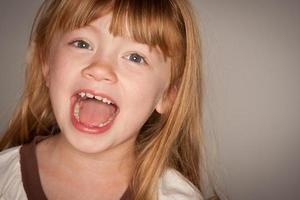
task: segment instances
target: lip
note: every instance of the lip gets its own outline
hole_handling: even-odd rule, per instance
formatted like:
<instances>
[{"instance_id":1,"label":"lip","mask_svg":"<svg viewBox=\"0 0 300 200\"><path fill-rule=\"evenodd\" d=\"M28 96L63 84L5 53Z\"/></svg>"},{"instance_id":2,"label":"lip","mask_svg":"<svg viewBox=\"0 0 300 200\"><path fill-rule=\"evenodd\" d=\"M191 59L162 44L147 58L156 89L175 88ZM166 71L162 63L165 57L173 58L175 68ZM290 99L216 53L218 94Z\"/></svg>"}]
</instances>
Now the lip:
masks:
<instances>
[{"instance_id":1,"label":"lip","mask_svg":"<svg viewBox=\"0 0 300 200\"><path fill-rule=\"evenodd\" d=\"M71 100L70 111L71 121L74 127L81 132L87 133L90 134L102 134L104 133L111 128L119 112L119 108L113 99L107 95L102 93L98 93L90 89L82 89L78 90L72 95ZM108 99L115 105L117 110L116 111L114 118L111 122L106 125L102 127L90 127L85 125L77 120L74 115L74 107L78 97L78 95L81 91L82 92L93 94L95 96L100 96Z\"/></svg>"}]
</instances>

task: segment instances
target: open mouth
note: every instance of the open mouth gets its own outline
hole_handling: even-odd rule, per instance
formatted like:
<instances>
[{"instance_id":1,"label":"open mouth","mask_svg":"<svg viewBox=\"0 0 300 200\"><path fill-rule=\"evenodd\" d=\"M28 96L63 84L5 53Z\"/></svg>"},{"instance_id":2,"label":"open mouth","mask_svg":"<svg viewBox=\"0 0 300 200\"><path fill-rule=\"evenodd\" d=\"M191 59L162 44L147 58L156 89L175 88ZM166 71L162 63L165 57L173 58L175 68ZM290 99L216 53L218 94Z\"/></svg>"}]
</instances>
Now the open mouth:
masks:
<instances>
[{"instance_id":1,"label":"open mouth","mask_svg":"<svg viewBox=\"0 0 300 200\"><path fill-rule=\"evenodd\" d=\"M104 95L94 94L91 92L84 91L80 91L74 95L74 101L71 109L72 117L72 121L75 127L78 129L86 132L90 132L94 133L103 132L104 130L109 128L118 113L119 109L115 102L108 97Z\"/></svg>"}]
</instances>

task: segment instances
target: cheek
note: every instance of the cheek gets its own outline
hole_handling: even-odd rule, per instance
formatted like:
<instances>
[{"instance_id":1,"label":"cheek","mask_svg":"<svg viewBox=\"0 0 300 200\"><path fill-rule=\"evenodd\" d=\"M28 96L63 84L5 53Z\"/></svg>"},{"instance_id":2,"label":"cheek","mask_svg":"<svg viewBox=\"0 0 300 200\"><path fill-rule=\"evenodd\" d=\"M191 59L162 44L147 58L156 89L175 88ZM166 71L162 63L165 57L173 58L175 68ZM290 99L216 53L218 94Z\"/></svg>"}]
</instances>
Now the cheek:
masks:
<instances>
[{"instance_id":1,"label":"cheek","mask_svg":"<svg viewBox=\"0 0 300 200\"><path fill-rule=\"evenodd\" d=\"M126 120L126 124L125 122L123 127L129 130L129 128L134 128L133 132L135 133L138 132L151 115L155 109L159 100L162 95L164 90L163 91L162 82L156 77L152 77L146 76L148 77L142 77L131 79L128 83L124 89L124 94L122 94L124 100L122 108L123 110L122 114Z\"/></svg>"},{"instance_id":2,"label":"cheek","mask_svg":"<svg viewBox=\"0 0 300 200\"><path fill-rule=\"evenodd\" d=\"M69 80L75 75L76 71L76 66L71 62L75 59L70 59L67 55L63 53L57 52L53 58L51 60L49 66L49 72L50 78L49 76L50 85L55 85L60 84L60 87L64 87Z\"/></svg>"},{"instance_id":3,"label":"cheek","mask_svg":"<svg viewBox=\"0 0 300 200\"><path fill-rule=\"evenodd\" d=\"M70 99L70 91L71 83L75 78L74 70L71 70L72 64L73 63L68 62L64 55L56 54L51 60L49 63L49 90L51 101L56 117L59 119L63 118L62 113L69 111L68 110L67 104L68 106Z\"/></svg>"},{"instance_id":4,"label":"cheek","mask_svg":"<svg viewBox=\"0 0 300 200\"><path fill-rule=\"evenodd\" d=\"M52 48L50 54L49 62L49 66L50 80L52 80L52 83L59 82L63 82L67 80L76 70L76 65L74 64L78 63L78 57L74 56L64 44L58 44L58 45ZM76 60L77 62L74 61Z\"/></svg>"},{"instance_id":5,"label":"cheek","mask_svg":"<svg viewBox=\"0 0 300 200\"><path fill-rule=\"evenodd\" d=\"M140 110L144 110L146 108L147 108L152 112L155 108L156 105L163 94L164 91L166 86L166 81L160 77L158 76L152 75L150 76L141 76L131 79L130 82L127 87L127 95L131 95L130 101L130 105L140 105L142 109Z\"/></svg>"}]
</instances>

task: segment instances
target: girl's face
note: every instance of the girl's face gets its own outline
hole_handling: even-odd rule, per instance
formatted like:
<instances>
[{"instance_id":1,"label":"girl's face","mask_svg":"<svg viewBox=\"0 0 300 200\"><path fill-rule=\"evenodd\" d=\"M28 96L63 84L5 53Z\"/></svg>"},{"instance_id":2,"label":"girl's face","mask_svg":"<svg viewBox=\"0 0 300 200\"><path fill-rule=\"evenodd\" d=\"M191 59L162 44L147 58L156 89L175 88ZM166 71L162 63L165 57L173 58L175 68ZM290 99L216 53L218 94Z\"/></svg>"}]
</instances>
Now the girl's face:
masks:
<instances>
[{"instance_id":1,"label":"girl's face","mask_svg":"<svg viewBox=\"0 0 300 200\"><path fill-rule=\"evenodd\" d=\"M155 109L160 113L164 112L165 104L163 100L163 94L167 90L170 79L170 59L165 59L161 51L157 48L150 49L147 45L136 42L129 38L121 37L115 37L108 31L112 16L109 14L97 19L87 26L64 34L53 41L48 62L43 68L54 113L61 130L63 138L78 150L88 153L96 153L111 150L132 148L140 129Z\"/></svg>"}]
</instances>

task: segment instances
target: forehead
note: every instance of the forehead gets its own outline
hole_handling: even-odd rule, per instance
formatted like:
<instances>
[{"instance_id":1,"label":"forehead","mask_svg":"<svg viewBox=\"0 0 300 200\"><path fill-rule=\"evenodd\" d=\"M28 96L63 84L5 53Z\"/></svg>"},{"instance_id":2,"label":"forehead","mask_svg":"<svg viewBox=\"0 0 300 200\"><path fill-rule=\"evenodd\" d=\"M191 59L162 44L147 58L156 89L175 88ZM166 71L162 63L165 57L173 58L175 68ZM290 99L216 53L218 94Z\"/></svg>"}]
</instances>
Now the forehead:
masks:
<instances>
[{"instance_id":1,"label":"forehead","mask_svg":"<svg viewBox=\"0 0 300 200\"><path fill-rule=\"evenodd\" d=\"M153 46L151 46L146 43L135 41L134 36L132 36L127 23L123 25L124 30L123 35L113 35L110 30L112 19L113 21L113 16L112 12L110 12L102 16L99 16L89 24L87 26L80 28L83 29L87 29L90 31L94 32L96 36L97 35L100 36L100 34L104 34L108 37L120 38L129 42L137 44L140 44L139 47L156 54L163 56L164 54L160 48L159 45Z\"/></svg>"},{"instance_id":2,"label":"forehead","mask_svg":"<svg viewBox=\"0 0 300 200\"><path fill-rule=\"evenodd\" d=\"M86 26L81 28L91 29L90 30L96 33L99 33L108 35L112 34L110 33L110 29L112 18L112 14L111 12L105 15L101 16L100 16L92 21Z\"/></svg>"}]
</instances>

